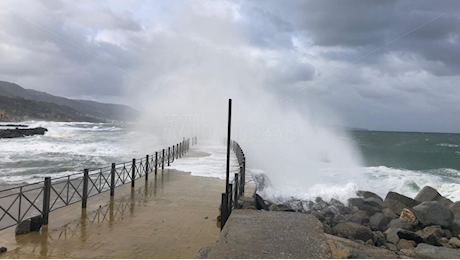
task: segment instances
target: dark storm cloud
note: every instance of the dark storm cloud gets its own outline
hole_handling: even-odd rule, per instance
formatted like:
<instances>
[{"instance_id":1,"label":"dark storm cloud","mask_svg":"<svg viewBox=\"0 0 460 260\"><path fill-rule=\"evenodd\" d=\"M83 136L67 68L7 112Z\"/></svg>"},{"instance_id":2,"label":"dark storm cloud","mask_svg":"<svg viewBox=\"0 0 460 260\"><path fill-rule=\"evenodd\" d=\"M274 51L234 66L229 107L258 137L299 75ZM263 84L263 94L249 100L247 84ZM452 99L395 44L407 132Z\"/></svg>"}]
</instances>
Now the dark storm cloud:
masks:
<instances>
[{"instance_id":1,"label":"dark storm cloud","mask_svg":"<svg viewBox=\"0 0 460 260\"><path fill-rule=\"evenodd\" d=\"M295 28L297 34L303 33L311 36L314 46L351 48L358 51L354 53L346 52L342 53L330 51L324 53L326 58L339 59L346 61L353 61L368 52L389 44L375 55L361 61L372 64L381 63L380 57L390 51L399 51L419 55L428 61L441 62L445 67L434 67L428 66L423 68L437 75L451 75L460 73L460 50L459 46L460 28L460 4L456 1L435 2L431 1L363 1L272 1L268 4L264 1L251 2L247 5L264 5L268 12L278 16Z\"/></svg>"},{"instance_id":2,"label":"dark storm cloud","mask_svg":"<svg viewBox=\"0 0 460 260\"><path fill-rule=\"evenodd\" d=\"M326 107L337 112L346 124L359 127L402 130L412 128L423 130L431 129L460 132L460 123L452 119L460 113L458 82L460 78L460 4L456 1L364 1L359 0L345 1L264 0L242 1L162 1L155 2L123 1L99 2L91 1L0 1L0 79L15 82L26 87L72 97L105 96L104 100L121 100L126 95L134 96L161 85L156 95L166 95L168 90L184 82L203 85L201 81L218 85L236 79L235 85L247 86L250 78L279 97L279 105L296 107L312 114ZM423 123L414 123L414 119L425 118Z\"/></svg>"}]
</instances>

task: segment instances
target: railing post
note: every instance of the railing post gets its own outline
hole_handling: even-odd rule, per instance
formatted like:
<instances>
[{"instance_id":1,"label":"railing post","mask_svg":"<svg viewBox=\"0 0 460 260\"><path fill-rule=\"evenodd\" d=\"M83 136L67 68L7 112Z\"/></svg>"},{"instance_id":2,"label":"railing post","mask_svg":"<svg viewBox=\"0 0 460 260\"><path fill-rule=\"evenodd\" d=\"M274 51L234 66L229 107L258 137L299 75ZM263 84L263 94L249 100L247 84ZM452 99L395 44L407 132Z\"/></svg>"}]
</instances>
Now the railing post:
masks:
<instances>
[{"instance_id":1,"label":"railing post","mask_svg":"<svg viewBox=\"0 0 460 260\"><path fill-rule=\"evenodd\" d=\"M230 216L232 211L232 207L233 193L233 184L231 183L228 184L229 190L229 200L227 206L228 204L228 216Z\"/></svg>"},{"instance_id":2,"label":"railing post","mask_svg":"<svg viewBox=\"0 0 460 260\"><path fill-rule=\"evenodd\" d=\"M172 148L172 162L174 162L175 158L175 145L173 145Z\"/></svg>"},{"instance_id":3,"label":"railing post","mask_svg":"<svg viewBox=\"0 0 460 260\"><path fill-rule=\"evenodd\" d=\"M135 187L135 179L136 163L136 159L133 159L132 162L132 168L131 183L131 187Z\"/></svg>"},{"instance_id":4,"label":"railing post","mask_svg":"<svg viewBox=\"0 0 460 260\"><path fill-rule=\"evenodd\" d=\"M82 208L86 209L85 208L87 207L88 189L89 169L84 169L83 184L82 204Z\"/></svg>"},{"instance_id":5,"label":"railing post","mask_svg":"<svg viewBox=\"0 0 460 260\"><path fill-rule=\"evenodd\" d=\"M227 193L222 193L221 210L221 230L222 230L226 222L227 218L227 210L228 204Z\"/></svg>"},{"instance_id":6,"label":"railing post","mask_svg":"<svg viewBox=\"0 0 460 260\"><path fill-rule=\"evenodd\" d=\"M164 170L165 160L165 149L163 149L162 152L162 170Z\"/></svg>"},{"instance_id":7,"label":"railing post","mask_svg":"<svg viewBox=\"0 0 460 260\"><path fill-rule=\"evenodd\" d=\"M245 165L246 167L245 162L245 158L243 158L242 169L242 181L241 192L244 193L245 189L245 170L246 169Z\"/></svg>"},{"instance_id":8,"label":"railing post","mask_svg":"<svg viewBox=\"0 0 460 260\"><path fill-rule=\"evenodd\" d=\"M48 225L49 219L50 204L51 184L51 177L45 177L44 185L43 202L42 217L43 221L43 225Z\"/></svg>"},{"instance_id":9,"label":"railing post","mask_svg":"<svg viewBox=\"0 0 460 260\"><path fill-rule=\"evenodd\" d=\"M170 151L171 153L170 147L168 147L168 166L170 166Z\"/></svg>"},{"instance_id":10,"label":"railing post","mask_svg":"<svg viewBox=\"0 0 460 260\"><path fill-rule=\"evenodd\" d=\"M180 142L179 145L179 158L183 157L182 156L182 142Z\"/></svg>"},{"instance_id":11,"label":"railing post","mask_svg":"<svg viewBox=\"0 0 460 260\"><path fill-rule=\"evenodd\" d=\"M176 144L176 159L180 158L179 157L179 144Z\"/></svg>"},{"instance_id":12,"label":"railing post","mask_svg":"<svg viewBox=\"0 0 460 260\"><path fill-rule=\"evenodd\" d=\"M239 176L238 173L235 173L234 180L235 178L235 193L234 197L235 195L234 204L234 208L238 209L239 207L238 200L239 190L238 185L239 187L239 178L238 180Z\"/></svg>"},{"instance_id":13,"label":"railing post","mask_svg":"<svg viewBox=\"0 0 460 260\"><path fill-rule=\"evenodd\" d=\"M145 170L145 178L146 182L148 180L149 168L149 155L146 155L146 159Z\"/></svg>"},{"instance_id":14,"label":"railing post","mask_svg":"<svg viewBox=\"0 0 460 260\"><path fill-rule=\"evenodd\" d=\"M112 197L114 196L115 186L115 170L116 164L114 163L112 163L111 168L111 179L110 192L110 196Z\"/></svg>"},{"instance_id":15,"label":"railing post","mask_svg":"<svg viewBox=\"0 0 460 260\"><path fill-rule=\"evenodd\" d=\"M155 176L157 174L158 162L158 153L156 150L155 155Z\"/></svg>"}]
</instances>

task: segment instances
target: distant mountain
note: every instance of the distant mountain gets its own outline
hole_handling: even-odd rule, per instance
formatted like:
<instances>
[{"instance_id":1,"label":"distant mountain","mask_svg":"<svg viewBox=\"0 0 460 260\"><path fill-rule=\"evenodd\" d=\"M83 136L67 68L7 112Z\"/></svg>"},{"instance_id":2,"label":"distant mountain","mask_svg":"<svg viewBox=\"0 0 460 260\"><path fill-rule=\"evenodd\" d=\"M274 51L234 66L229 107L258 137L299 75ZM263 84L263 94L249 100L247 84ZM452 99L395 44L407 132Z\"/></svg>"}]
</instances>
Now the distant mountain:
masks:
<instances>
[{"instance_id":1,"label":"distant mountain","mask_svg":"<svg viewBox=\"0 0 460 260\"><path fill-rule=\"evenodd\" d=\"M106 121L92 117L83 115L74 109L67 106L58 105L50 102L37 101L15 96L16 97L8 96L0 96L0 110L6 110L9 117L13 117L22 120L33 119L37 120L58 121L95 122L103 122Z\"/></svg>"},{"instance_id":2,"label":"distant mountain","mask_svg":"<svg viewBox=\"0 0 460 260\"><path fill-rule=\"evenodd\" d=\"M85 117L92 118L97 121L135 121L139 115L138 111L128 106L115 104L108 104L91 101L70 99L52 95L47 93L29 89L25 89L16 84L3 81L0 81L0 96L19 97L31 100L54 103L61 106L65 106L74 110L78 113Z\"/></svg>"}]
</instances>

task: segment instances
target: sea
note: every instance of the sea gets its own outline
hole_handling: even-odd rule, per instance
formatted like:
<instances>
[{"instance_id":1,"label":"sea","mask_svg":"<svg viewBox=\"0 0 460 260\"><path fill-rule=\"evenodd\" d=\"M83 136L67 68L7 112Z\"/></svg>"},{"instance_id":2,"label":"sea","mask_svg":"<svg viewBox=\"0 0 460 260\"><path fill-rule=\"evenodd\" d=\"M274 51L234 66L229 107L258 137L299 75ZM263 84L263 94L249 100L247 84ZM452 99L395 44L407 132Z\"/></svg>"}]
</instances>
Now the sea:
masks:
<instances>
[{"instance_id":1,"label":"sea","mask_svg":"<svg viewBox=\"0 0 460 260\"><path fill-rule=\"evenodd\" d=\"M144 152L132 140L141 139L145 134L132 125L99 123L53 122L42 122L30 121L19 123L35 127L42 126L49 130L45 135L11 139L0 139L0 189L41 181L47 176L58 177L80 172L85 168L107 167L113 162L122 162L143 156ZM352 131L347 135L362 154L363 162L361 169L364 181L359 182L361 186L351 185L352 189L365 189L374 191L383 197L389 190L413 197L426 185L432 186L445 196L455 201L460 200L460 134L436 133L362 131ZM198 147L211 155L197 159L185 159L174 164L176 169L190 171L192 175L224 178L226 156L224 146L204 145ZM267 169L249 169L248 171L259 172ZM152 151L162 148L151 146ZM344 189L351 186L347 184Z\"/></svg>"}]
</instances>

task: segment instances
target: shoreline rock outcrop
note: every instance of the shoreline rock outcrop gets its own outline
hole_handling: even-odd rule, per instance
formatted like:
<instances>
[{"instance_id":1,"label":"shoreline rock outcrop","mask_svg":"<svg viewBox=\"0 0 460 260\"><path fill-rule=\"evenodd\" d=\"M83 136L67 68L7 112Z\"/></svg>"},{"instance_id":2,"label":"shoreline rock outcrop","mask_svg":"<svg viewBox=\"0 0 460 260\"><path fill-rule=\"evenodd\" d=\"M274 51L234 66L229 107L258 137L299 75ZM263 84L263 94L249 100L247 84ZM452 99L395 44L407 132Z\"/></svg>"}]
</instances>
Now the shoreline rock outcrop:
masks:
<instances>
[{"instance_id":1,"label":"shoreline rock outcrop","mask_svg":"<svg viewBox=\"0 0 460 260\"><path fill-rule=\"evenodd\" d=\"M39 128L32 128L22 129L18 128L12 129L8 129L0 130L0 139L7 138L16 138L28 136L39 135L43 135L48 131L47 129L42 127L37 127Z\"/></svg>"}]
</instances>

